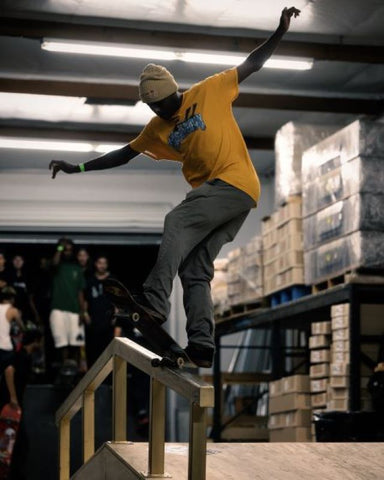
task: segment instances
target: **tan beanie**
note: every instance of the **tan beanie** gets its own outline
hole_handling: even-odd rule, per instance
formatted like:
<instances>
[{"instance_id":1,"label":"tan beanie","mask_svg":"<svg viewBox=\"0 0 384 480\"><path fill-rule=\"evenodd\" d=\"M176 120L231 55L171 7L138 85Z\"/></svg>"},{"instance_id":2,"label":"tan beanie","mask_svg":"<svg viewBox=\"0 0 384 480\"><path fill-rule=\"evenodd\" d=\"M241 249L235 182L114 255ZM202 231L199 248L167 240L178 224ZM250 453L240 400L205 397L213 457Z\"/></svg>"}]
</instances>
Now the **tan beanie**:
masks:
<instances>
[{"instance_id":1,"label":"tan beanie","mask_svg":"<svg viewBox=\"0 0 384 480\"><path fill-rule=\"evenodd\" d=\"M154 64L148 64L144 69L140 76L139 93L142 102L147 103L158 102L178 91L178 85L173 76L165 67Z\"/></svg>"}]
</instances>

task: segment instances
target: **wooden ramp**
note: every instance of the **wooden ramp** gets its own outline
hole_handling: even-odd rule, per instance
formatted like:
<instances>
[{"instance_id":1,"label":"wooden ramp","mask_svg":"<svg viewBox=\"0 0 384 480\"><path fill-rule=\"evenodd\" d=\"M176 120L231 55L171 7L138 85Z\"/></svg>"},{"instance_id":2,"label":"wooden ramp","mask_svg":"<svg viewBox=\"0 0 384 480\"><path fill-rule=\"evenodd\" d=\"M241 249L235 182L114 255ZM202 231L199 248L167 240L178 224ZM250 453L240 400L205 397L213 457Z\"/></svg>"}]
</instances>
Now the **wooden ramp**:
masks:
<instances>
[{"instance_id":1,"label":"wooden ramp","mask_svg":"<svg viewBox=\"0 0 384 480\"><path fill-rule=\"evenodd\" d=\"M384 480L384 443L261 443L253 444L227 443L223 444L209 443L207 451L207 480L359 480ZM71 480L133 480L147 478L141 473L147 470L148 444L144 443L117 442L113 443L108 442L73 476ZM187 480L188 445L179 443L166 444L165 461L166 472L176 480Z\"/></svg>"}]
</instances>

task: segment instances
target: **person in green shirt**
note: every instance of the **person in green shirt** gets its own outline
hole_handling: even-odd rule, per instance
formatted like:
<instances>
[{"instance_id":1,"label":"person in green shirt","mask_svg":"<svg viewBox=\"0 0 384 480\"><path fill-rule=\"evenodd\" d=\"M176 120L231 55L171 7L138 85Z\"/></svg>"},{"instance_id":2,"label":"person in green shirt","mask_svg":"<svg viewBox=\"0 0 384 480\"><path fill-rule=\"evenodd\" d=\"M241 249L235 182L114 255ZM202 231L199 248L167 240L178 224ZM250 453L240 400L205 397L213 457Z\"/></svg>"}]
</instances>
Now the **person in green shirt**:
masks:
<instances>
[{"instance_id":1,"label":"person in green shirt","mask_svg":"<svg viewBox=\"0 0 384 480\"><path fill-rule=\"evenodd\" d=\"M85 282L84 276L81 268L77 263L74 256L74 245L71 239L63 238L58 242L56 251L52 260L53 272L52 299L51 304L50 325L55 347L60 354L59 359L64 363L68 361L73 364L74 360L78 366L80 347L84 346L85 340L84 323L87 319L84 296Z\"/></svg>"}]
</instances>

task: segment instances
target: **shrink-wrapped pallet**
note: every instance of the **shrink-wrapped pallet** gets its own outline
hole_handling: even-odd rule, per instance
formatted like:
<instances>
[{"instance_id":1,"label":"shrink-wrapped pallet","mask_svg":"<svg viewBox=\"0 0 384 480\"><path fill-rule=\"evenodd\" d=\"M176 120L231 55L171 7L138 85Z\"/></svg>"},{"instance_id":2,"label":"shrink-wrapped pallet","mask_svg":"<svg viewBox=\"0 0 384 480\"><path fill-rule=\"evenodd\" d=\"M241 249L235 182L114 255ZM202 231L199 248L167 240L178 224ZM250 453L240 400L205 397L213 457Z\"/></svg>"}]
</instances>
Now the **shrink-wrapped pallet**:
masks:
<instances>
[{"instance_id":1,"label":"shrink-wrapped pallet","mask_svg":"<svg viewBox=\"0 0 384 480\"><path fill-rule=\"evenodd\" d=\"M304 249L307 251L327 242L331 241L350 234L359 230L366 231L384 231L384 195L380 194L355 194L347 199L337 202L304 219L303 223L304 243Z\"/></svg>"},{"instance_id":2,"label":"shrink-wrapped pallet","mask_svg":"<svg viewBox=\"0 0 384 480\"><path fill-rule=\"evenodd\" d=\"M357 120L309 148L305 150L303 154L302 171L302 179L304 183L315 181L318 179L319 175L323 175L329 171L342 165L359 156L370 157L384 157L384 124L376 122L361 120Z\"/></svg>"},{"instance_id":3,"label":"shrink-wrapped pallet","mask_svg":"<svg viewBox=\"0 0 384 480\"><path fill-rule=\"evenodd\" d=\"M364 193L379 194L383 193L384 177L384 157L363 157L359 156L346 163L341 164L339 157L323 164L317 168L317 176L312 180L307 180L303 182L303 216L307 217L336 202L347 198L358 193ZM303 158L303 170L306 162L312 164L313 160L311 154L312 149L309 151L305 152Z\"/></svg>"},{"instance_id":4,"label":"shrink-wrapped pallet","mask_svg":"<svg viewBox=\"0 0 384 480\"><path fill-rule=\"evenodd\" d=\"M279 207L287 201L290 196L301 194L302 190L301 171L301 164L303 151L326 137L335 131L337 127L331 126L302 124L294 122L289 122L281 127L276 134L275 141L275 155L276 159L275 170L275 206Z\"/></svg>"},{"instance_id":5,"label":"shrink-wrapped pallet","mask_svg":"<svg viewBox=\"0 0 384 480\"><path fill-rule=\"evenodd\" d=\"M384 232L357 231L349 235L327 243L319 247L304 253L305 275L305 280L307 285L319 283L327 279L343 274L348 271L357 269L382 270L384 267Z\"/></svg>"}]
</instances>

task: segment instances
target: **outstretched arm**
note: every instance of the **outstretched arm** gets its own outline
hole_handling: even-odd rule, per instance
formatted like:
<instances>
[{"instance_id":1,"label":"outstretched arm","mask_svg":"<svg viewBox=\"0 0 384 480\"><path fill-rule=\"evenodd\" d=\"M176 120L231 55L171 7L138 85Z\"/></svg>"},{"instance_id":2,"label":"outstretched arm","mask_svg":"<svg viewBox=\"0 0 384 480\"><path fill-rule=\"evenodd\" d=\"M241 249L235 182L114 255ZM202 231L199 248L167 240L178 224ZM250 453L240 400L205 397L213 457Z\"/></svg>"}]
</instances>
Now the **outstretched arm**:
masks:
<instances>
[{"instance_id":1,"label":"outstretched arm","mask_svg":"<svg viewBox=\"0 0 384 480\"><path fill-rule=\"evenodd\" d=\"M283 36L288 31L290 24L291 16L297 17L301 11L293 7L290 8L284 8L281 15L279 26L271 37L260 46L251 52L244 62L237 67L238 77L238 83L242 82L246 78L253 73L261 69L266 60L270 57L277 47Z\"/></svg>"},{"instance_id":2,"label":"outstretched arm","mask_svg":"<svg viewBox=\"0 0 384 480\"><path fill-rule=\"evenodd\" d=\"M132 158L136 157L139 153L132 149L129 144L119 149L108 153L95 159L80 165L74 165L67 162L53 160L50 162L49 169L52 170L52 179L54 179L59 171L69 174L76 173L83 171L100 170L112 168L128 163Z\"/></svg>"}]
</instances>

